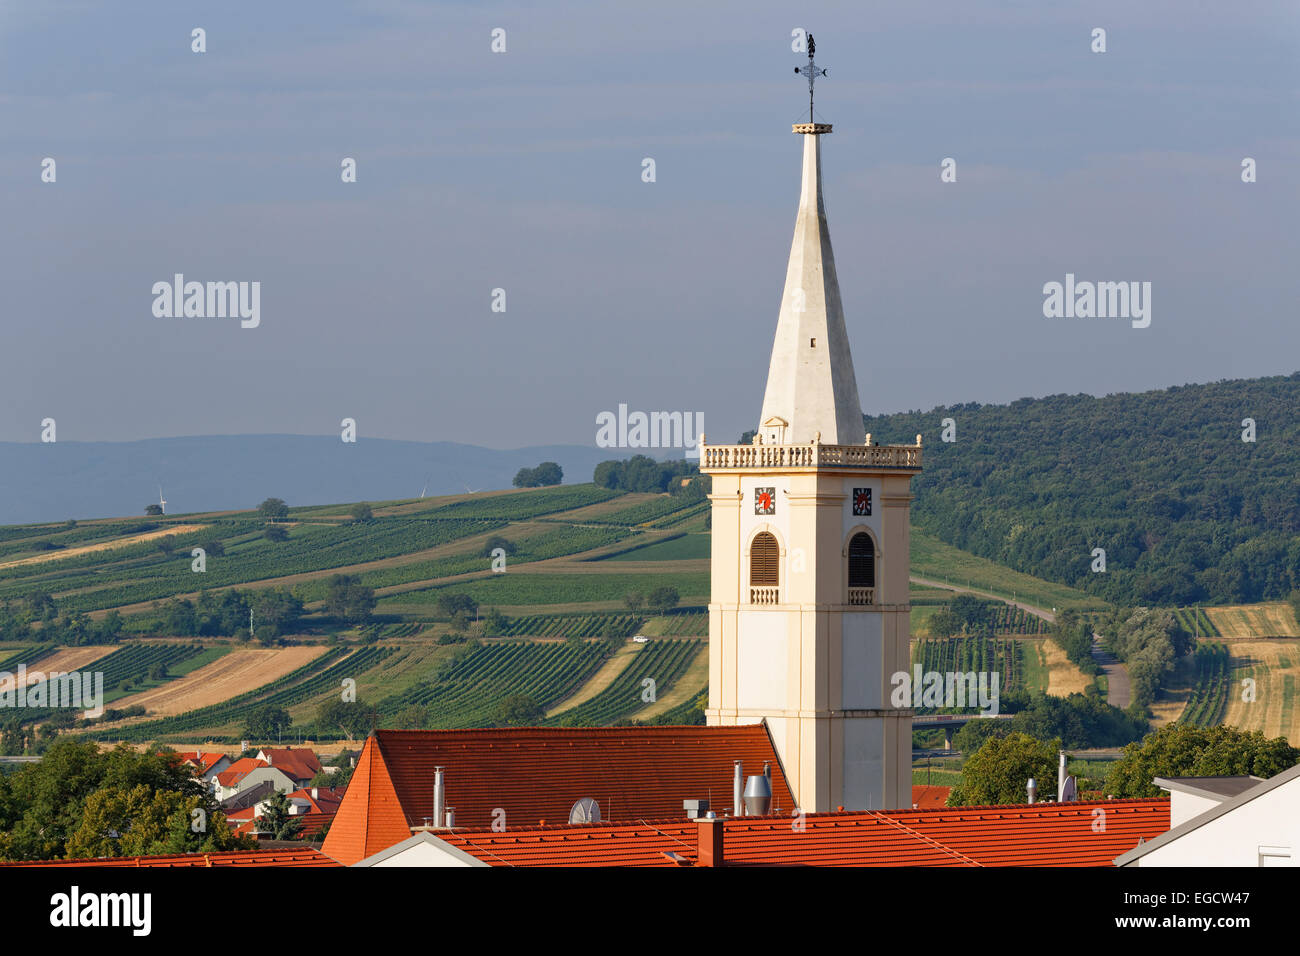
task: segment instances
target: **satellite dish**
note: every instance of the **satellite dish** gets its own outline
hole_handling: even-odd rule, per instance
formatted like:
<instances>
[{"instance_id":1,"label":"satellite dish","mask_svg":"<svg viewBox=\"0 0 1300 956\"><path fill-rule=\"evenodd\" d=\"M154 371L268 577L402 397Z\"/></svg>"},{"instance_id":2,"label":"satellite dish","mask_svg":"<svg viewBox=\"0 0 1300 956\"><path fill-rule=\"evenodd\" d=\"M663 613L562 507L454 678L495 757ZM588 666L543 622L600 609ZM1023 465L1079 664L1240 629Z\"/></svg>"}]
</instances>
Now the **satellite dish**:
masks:
<instances>
[{"instance_id":1,"label":"satellite dish","mask_svg":"<svg viewBox=\"0 0 1300 956\"><path fill-rule=\"evenodd\" d=\"M599 823L601 819L600 807L597 801L589 797L584 797L577 801L571 809L569 816L569 824L576 824Z\"/></svg>"}]
</instances>

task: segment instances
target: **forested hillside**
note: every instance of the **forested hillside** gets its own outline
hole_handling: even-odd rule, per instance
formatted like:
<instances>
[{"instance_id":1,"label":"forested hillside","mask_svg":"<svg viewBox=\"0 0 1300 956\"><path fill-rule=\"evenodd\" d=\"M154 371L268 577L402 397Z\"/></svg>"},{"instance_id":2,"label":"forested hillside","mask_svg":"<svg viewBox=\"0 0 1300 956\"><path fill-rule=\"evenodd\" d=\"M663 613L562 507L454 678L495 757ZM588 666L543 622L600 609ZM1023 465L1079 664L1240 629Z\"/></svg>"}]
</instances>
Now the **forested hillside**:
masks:
<instances>
[{"instance_id":1,"label":"forested hillside","mask_svg":"<svg viewBox=\"0 0 1300 956\"><path fill-rule=\"evenodd\" d=\"M1102 397L1060 395L999 405L968 404L865 419L874 442L910 442L921 432L925 446L924 471L914 483L913 522L950 544L1028 573L1073 585L1121 604L1175 604L1248 602L1282 598L1300 585L1300 375L1232 381ZM1091 571L1094 547L1106 550L1106 572ZM941 441L944 418L954 419L956 441ZM1255 420L1256 441L1243 441L1243 418Z\"/></svg>"}]
</instances>

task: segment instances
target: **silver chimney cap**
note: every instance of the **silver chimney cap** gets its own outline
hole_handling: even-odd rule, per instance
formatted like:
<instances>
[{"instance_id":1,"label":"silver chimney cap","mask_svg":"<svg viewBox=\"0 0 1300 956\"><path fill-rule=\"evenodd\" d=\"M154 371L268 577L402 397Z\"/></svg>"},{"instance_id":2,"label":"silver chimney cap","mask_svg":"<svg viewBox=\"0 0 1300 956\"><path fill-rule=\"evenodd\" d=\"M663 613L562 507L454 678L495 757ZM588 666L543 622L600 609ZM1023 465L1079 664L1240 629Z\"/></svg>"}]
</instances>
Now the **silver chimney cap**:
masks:
<instances>
[{"instance_id":1,"label":"silver chimney cap","mask_svg":"<svg viewBox=\"0 0 1300 956\"><path fill-rule=\"evenodd\" d=\"M772 801L772 792L769 778L762 774L749 776L744 793L745 816L759 816L769 814Z\"/></svg>"}]
</instances>

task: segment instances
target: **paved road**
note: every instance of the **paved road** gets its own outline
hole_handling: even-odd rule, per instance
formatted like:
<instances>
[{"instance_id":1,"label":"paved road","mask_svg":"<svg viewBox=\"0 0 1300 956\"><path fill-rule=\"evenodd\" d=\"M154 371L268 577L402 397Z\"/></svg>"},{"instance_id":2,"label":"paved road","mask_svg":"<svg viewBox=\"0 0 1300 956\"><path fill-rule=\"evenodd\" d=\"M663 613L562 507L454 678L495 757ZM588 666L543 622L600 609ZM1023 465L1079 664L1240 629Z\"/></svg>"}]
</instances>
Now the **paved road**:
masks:
<instances>
[{"instance_id":1,"label":"paved road","mask_svg":"<svg viewBox=\"0 0 1300 956\"><path fill-rule=\"evenodd\" d=\"M1131 686L1126 667L1103 648L1101 635L1094 633L1091 654L1106 675L1108 687L1107 700L1111 705L1122 709L1128 707L1131 701Z\"/></svg>"},{"instance_id":2,"label":"paved road","mask_svg":"<svg viewBox=\"0 0 1300 956\"><path fill-rule=\"evenodd\" d=\"M1055 614L1047 609L1031 605L1018 601L1012 601L999 594L970 587L965 587L949 583L911 575L910 581L922 585L959 592L974 594L991 598L1019 608L1050 623L1054 623L1056 618Z\"/></svg>"},{"instance_id":3,"label":"paved road","mask_svg":"<svg viewBox=\"0 0 1300 956\"><path fill-rule=\"evenodd\" d=\"M1120 709L1127 707L1131 701L1131 685L1126 667L1102 648L1100 635L1094 633L1091 654L1106 675L1108 686L1107 701ZM1007 599L995 593L911 575L910 581L922 585L988 597L1013 605L1050 623L1055 621L1055 614L1046 609Z\"/></svg>"}]
</instances>

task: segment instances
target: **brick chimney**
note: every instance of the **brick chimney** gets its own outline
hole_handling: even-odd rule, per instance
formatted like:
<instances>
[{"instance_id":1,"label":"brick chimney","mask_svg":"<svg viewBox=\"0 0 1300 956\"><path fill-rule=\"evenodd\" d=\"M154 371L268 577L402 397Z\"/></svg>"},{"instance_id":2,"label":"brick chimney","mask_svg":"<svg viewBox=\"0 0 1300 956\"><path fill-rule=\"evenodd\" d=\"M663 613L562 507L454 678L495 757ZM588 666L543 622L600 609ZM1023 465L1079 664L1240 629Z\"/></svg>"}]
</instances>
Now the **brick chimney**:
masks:
<instances>
[{"instance_id":1,"label":"brick chimney","mask_svg":"<svg viewBox=\"0 0 1300 956\"><path fill-rule=\"evenodd\" d=\"M703 867L716 867L725 865L724 848L724 819L719 817L709 817L696 819L698 831L698 846L697 865Z\"/></svg>"}]
</instances>

